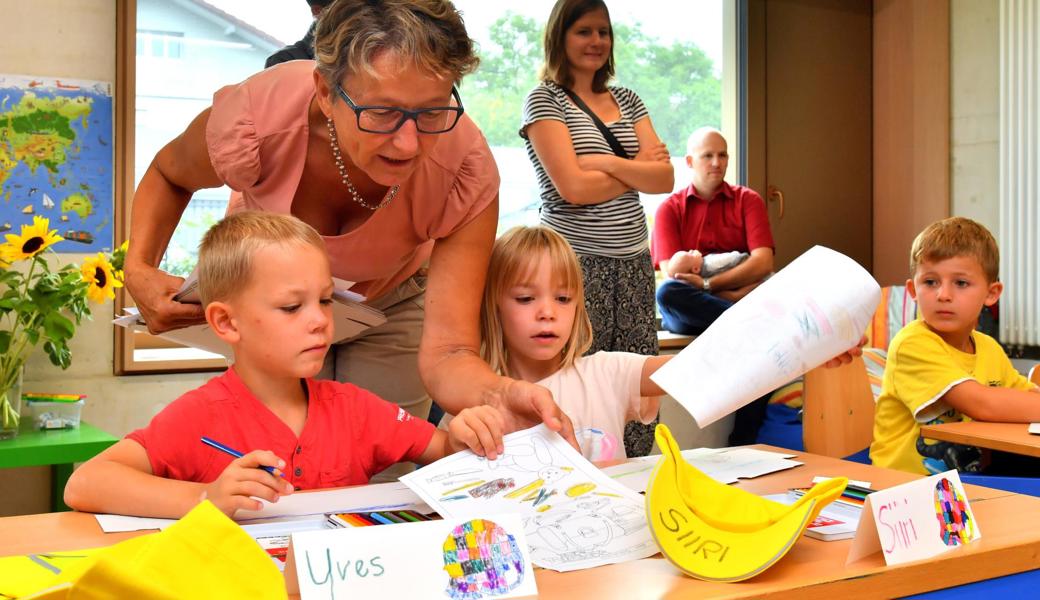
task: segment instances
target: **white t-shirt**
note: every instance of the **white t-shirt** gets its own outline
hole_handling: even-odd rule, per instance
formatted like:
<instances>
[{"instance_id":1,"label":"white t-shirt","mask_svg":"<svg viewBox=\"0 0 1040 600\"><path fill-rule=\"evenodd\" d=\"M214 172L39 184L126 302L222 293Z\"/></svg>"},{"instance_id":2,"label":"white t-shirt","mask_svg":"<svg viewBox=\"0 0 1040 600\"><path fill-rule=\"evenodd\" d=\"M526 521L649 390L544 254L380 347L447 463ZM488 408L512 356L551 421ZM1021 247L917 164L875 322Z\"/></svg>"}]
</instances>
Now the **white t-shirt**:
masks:
<instances>
[{"instance_id":1,"label":"white t-shirt","mask_svg":"<svg viewBox=\"0 0 1040 600\"><path fill-rule=\"evenodd\" d=\"M562 411L570 417L583 455L590 460L596 461L626 458L623 440L625 423L634 419L649 424L656 415L639 415L641 373L648 356L624 352L603 352L578 358L572 367L562 370L536 383L549 389Z\"/></svg>"}]
</instances>

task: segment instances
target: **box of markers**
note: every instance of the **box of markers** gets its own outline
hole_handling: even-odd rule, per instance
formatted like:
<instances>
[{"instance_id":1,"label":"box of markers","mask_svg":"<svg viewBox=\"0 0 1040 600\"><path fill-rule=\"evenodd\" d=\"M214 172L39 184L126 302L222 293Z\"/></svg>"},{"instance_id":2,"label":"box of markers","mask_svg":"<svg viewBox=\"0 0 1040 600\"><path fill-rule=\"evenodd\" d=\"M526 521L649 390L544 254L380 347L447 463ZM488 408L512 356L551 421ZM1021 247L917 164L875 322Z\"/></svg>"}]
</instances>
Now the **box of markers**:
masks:
<instances>
[{"instance_id":1,"label":"box of markers","mask_svg":"<svg viewBox=\"0 0 1040 600\"><path fill-rule=\"evenodd\" d=\"M359 527L414 522L429 521L438 518L434 515L425 515L419 512L411 510L387 510L380 511L349 513L330 513L326 515L329 526L340 528Z\"/></svg>"},{"instance_id":2,"label":"box of markers","mask_svg":"<svg viewBox=\"0 0 1040 600\"><path fill-rule=\"evenodd\" d=\"M71 429L78 428L80 424L80 417L84 402L85 395L77 394L53 394L25 393L22 397L29 409L35 428L42 430L55 429Z\"/></svg>"}]
</instances>

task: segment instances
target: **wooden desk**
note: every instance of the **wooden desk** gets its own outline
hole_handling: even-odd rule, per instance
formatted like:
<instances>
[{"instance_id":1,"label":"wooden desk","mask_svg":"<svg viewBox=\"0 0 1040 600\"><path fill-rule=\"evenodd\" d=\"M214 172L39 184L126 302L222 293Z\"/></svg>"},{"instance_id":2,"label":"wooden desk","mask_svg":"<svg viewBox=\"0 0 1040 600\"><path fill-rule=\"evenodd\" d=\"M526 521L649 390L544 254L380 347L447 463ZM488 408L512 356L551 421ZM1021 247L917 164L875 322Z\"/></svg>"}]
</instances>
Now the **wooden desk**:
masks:
<instances>
[{"instance_id":1,"label":"wooden desk","mask_svg":"<svg viewBox=\"0 0 1040 600\"><path fill-rule=\"evenodd\" d=\"M963 422L921 426L921 436L927 438L1036 457L1040 457L1040 436L1028 433L1028 423L1003 423L972 421L961 421Z\"/></svg>"},{"instance_id":2,"label":"wooden desk","mask_svg":"<svg viewBox=\"0 0 1040 600\"><path fill-rule=\"evenodd\" d=\"M1040 543L1040 499L971 485L967 489L983 537L973 544L950 551L932 560L886 568L880 553L846 566L845 561L851 540L825 542L803 537L777 565L750 581L729 584L705 582L684 575L659 555L648 559L568 573L539 570L535 573L541 599L595 598L599 599L678 598L819 598L829 600L848 597L893 598L1036 569ZM0 556L33 552L72 550L115 543L141 533L103 534L91 515L77 512L0 518ZM805 462L805 466L742 482L738 486L760 494L782 492L792 487L809 485L813 475L842 475L871 482L875 488L885 488L917 478L910 474L803 453L796 459Z\"/></svg>"},{"instance_id":3,"label":"wooden desk","mask_svg":"<svg viewBox=\"0 0 1040 600\"><path fill-rule=\"evenodd\" d=\"M18 437L0 442L0 468L35 466L52 466L52 511L69 511L63 499L65 485L72 472L74 463L86 461L115 443L118 439L111 435L82 421L79 427L74 429L52 430L43 431L33 428L32 418L24 417L21 422Z\"/></svg>"}]
</instances>

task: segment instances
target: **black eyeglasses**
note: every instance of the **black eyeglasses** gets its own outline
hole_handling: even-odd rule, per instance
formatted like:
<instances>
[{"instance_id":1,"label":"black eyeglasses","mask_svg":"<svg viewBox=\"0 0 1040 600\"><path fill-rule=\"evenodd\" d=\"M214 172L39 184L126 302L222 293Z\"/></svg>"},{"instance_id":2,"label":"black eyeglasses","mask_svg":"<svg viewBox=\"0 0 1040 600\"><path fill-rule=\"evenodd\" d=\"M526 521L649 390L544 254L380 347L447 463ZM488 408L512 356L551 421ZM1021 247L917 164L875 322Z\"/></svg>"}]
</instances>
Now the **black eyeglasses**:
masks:
<instances>
[{"instance_id":1,"label":"black eyeglasses","mask_svg":"<svg viewBox=\"0 0 1040 600\"><path fill-rule=\"evenodd\" d=\"M387 134L395 132L409 119L415 121L418 132L428 134L438 134L447 132L454 128L464 111L457 89L453 86L451 92L457 106L451 107L434 107L418 109L413 111L391 106L360 106L351 100L341 86L337 85L338 93L356 115L359 129L366 132Z\"/></svg>"}]
</instances>

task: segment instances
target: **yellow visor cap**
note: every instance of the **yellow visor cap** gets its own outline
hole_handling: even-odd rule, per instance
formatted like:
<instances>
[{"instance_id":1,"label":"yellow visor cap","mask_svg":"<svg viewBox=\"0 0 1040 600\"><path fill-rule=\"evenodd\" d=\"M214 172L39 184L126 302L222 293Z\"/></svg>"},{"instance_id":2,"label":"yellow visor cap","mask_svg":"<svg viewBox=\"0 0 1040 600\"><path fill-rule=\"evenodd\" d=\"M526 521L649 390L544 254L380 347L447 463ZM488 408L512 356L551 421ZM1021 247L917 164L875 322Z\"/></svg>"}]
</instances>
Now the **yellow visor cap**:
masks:
<instances>
[{"instance_id":1,"label":"yellow visor cap","mask_svg":"<svg viewBox=\"0 0 1040 600\"><path fill-rule=\"evenodd\" d=\"M39 586L35 592L24 581L18 597L34 600L97 600L113 598L144 598L160 600L248 598L252 600L284 600L287 596L284 579L272 560L252 537L208 501L203 501L173 525L158 533L144 535L103 548L81 552L62 553L64 564L49 558L46 565L51 572L57 571L51 579L37 578L32 583ZM31 555L28 559L58 555Z\"/></svg>"},{"instance_id":2,"label":"yellow visor cap","mask_svg":"<svg viewBox=\"0 0 1040 600\"><path fill-rule=\"evenodd\" d=\"M656 441L664 454L652 474L646 494L647 517L653 535L664 556L683 572L700 579L714 581L739 581L750 578L766 570L786 554L806 528L819 514L823 507L839 497L847 484L847 478L833 478L815 485L793 505L778 503L743 490L719 483L685 461L667 426L660 424L656 430Z\"/></svg>"}]
</instances>

